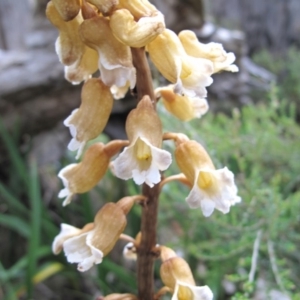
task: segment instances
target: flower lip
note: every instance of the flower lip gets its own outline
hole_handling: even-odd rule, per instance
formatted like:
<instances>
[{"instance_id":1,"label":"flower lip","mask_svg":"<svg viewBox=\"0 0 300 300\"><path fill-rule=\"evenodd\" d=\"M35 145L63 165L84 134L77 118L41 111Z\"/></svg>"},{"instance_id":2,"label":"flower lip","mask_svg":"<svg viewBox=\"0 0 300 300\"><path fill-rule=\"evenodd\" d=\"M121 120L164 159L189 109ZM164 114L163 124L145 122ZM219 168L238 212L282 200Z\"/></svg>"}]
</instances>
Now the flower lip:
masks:
<instances>
[{"instance_id":1,"label":"flower lip","mask_svg":"<svg viewBox=\"0 0 300 300\"><path fill-rule=\"evenodd\" d=\"M141 184L145 183L152 187L159 182L160 182L161 176L159 171L163 171L167 169L171 163L171 155L166 151L161 149L154 146L145 138L138 136L134 142L130 146L126 147L116 160L113 162L113 166L114 170L116 176L122 179L127 180L133 178L136 184Z\"/></svg>"}]
</instances>

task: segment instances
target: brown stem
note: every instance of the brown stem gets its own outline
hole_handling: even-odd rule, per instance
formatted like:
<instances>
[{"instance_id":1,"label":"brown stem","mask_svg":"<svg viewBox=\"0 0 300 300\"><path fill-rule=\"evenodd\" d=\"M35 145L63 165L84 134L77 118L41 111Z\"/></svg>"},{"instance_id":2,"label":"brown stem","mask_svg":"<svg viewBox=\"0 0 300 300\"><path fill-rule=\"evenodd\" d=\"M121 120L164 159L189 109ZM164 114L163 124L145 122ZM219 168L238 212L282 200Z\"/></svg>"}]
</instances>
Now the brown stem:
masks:
<instances>
[{"instance_id":1,"label":"brown stem","mask_svg":"<svg viewBox=\"0 0 300 300\"><path fill-rule=\"evenodd\" d=\"M143 186L142 192L147 198L146 204L142 205L141 230L141 242L138 248L137 254L138 254L137 268L138 290L138 298L141 300L153 300L154 296L154 261L157 255L152 251L157 243L156 238L156 228L158 208L159 186L158 184L151 188L145 184ZM141 100L145 95L149 95L153 103L154 108L155 106L155 97L153 89L151 73L149 67L144 48L132 48L133 63L137 72L137 82L136 87L138 100Z\"/></svg>"},{"instance_id":2,"label":"brown stem","mask_svg":"<svg viewBox=\"0 0 300 300\"><path fill-rule=\"evenodd\" d=\"M137 83L136 81L137 96L138 100L141 100L143 96L148 95L150 95L149 96L155 105L155 96L153 88L151 72L149 66L148 62L146 57L144 48L131 48L132 55L133 59L133 64L136 69Z\"/></svg>"}]
</instances>

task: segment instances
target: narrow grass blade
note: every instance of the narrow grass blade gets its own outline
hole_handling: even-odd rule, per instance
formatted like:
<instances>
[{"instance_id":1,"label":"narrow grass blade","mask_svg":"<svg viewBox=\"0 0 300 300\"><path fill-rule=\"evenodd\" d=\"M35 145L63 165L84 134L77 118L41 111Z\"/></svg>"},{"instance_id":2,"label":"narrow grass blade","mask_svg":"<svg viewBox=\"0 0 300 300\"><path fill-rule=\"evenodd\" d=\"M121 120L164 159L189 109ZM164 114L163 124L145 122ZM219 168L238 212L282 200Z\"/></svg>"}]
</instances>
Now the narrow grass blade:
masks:
<instances>
[{"instance_id":1,"label":"narrow grass blade","mask_svg":"<svg viewBox=\"0 0 300 300\"><path fill-rule=\"evenodd\" d=\"M31 210L31 231L28 250L28 264L26 281L27 291L27 298L30 299L32 298L33 290L33 277L36 272L37 264L37 253L39 248L41 231L41 223L42 205L42 201L41 201L39 184L37 168L36 164L33 160L31 163L30 170L29 193L30 202Z\"/></svg>"},{"instance_id":2,"label":"narrow grass blade","mask_svg":"<svg viewBox=\"0 0 300 300\"><path fill-rule=\"evenodd\" d=\"M10 210L16 212L14 213L19 213L28 214L28 210L24 204L17 198L0 182L0 194L2 199L6 200Z\"/></svg>"},{"instance_id":3,"label":"narrow grass blade","mask_svg":"<svg viewBox=\"0 0 300 300\"><path fill-rule=\"evenodd\" d=\"M15 263L12 267L5 271L5 273L0 272L0 283L4 283L8 280L15 279L20 275L27 266L28 264L28 255L27 255L25 256L24 256ZM52 252L50 247L49 246L45 246L39 248L36 254L37 254L37 259L40 259L45 257L51 254Z\"/></svg>"},{"instance_id":4,"label":"narrow grass blade","mask_svg":"<svg viewBox=\"0 0 300 300\"><path fill-rule=\"evenodd\" d=\"M1 120L0 118L0 138L3 140L6 147L11 161L17 173L26 184L28 180L27 175L27 171L26 166L22 158L19 153L17 145L14 142L5 128Z\"/></svg>"},{"instance_id":5,"label":"narrow grass blade","mask_svg":"<svg viewBox=\"0 0 300 300\"><path fill-rule=\"evenodd\" d=\"M1 225L14 231L15 231L22 236L26 238L28 238L30 235L30 229L27 223L20 218L15 216L3 214L0 214L0 225Z\"/></svg>"},{"instance_id":6,"label":"narrow grass blade","mask_svg":"<svg viewBox=\"0 0 300 300\"><path fill-rule=\"evenodd\" d=\"M5 284L5 291L6 297L2 300L17 300L17 298L14 292L14 289L12 285L9 281L6 281ZM0 261L0 276L5 277L7 277L7 272ZM4 284L3 287L4 289ZM2 283L2 280L1 281Z\"/></svg>"}]
</instances>

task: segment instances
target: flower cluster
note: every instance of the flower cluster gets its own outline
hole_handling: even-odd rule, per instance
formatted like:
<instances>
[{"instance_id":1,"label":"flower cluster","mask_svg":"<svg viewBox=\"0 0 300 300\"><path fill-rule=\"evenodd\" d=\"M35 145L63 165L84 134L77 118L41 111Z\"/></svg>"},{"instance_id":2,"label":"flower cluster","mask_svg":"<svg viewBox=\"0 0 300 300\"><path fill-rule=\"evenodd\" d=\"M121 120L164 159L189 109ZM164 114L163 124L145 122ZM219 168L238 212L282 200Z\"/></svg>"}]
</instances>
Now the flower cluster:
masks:
<instances>
[{"instance_id":1,"label":"flower cluster","mask_svg":"<svg viewBox=\"0 0 300 300\"><path fill-rule=\"evenodd\" d=\"M59 194L64 206L70 203L74 194L87 192L96 186L110 168L114 175L124 180L133 179L137 185L146 184L150 189L160 184L161 189L164 184L176 179L190 186L191 190L186 200L190 208L200 208L205 216L210 216L215 209L227 214L231 206L240 201L234 181L234 174L225 167L216 171L211 159L205 149L197 142L179 133L164 133L160 119L156 109L156 102L161 98L166 109L180 120L185 121L200 117L208 111L207 92L206 87L213 83L212 74L222 71L238 72L237 66L233 65L235 58L234 53L227 53L219 43L201 44L195 34L188 29L177 34L165 27L164 16L151 4L146 0L53 0L48 3L46 13L48 18L59 31L55 46L58 57L65 69L65 78L73 84L83 83L80 106L63 122L70 129L71 139L67 149L78 152L76 158L82 157L80 162L68 165L57 174L62 180L64 187ZM148 195L126 196L115 203L106 203L95 216L94 222L86 225L81 229L65 224L61 224L61 231L53 242L53 251L56 255L63 250L69 263L78 263L78 271L85 271L102 261L103 257L111 251L118 239L124 237L123 232L126 226L126 216L135 202L142 203L147 208ZM107 123L112 110L114 100L124 97L128 89L144 90L137 82L147 81L147 72L139 71L141 62L135 57L136 49L140 50L146 61L145 50L154 65L170 84L164 87L158 87L139 95L137 106L129 114L126 121L126 131L128 140L115 140L106 144L95 143L85 150L86 144L101 134ZM161 291L173 293L173 299L212 299L212 292L207 286L201 287L196 286L190 269L186 262L167 247L161 246L158 250L162 261L161 270L161 278L165 286ZM160 172L167 169L172 162L172 155L162 148L163 140L173 139L175 147L175 160L182 174L163 179ZM130 243L124 251L127 257L136 258L139 254L143 233L136 239L129 239ZM139 299L133 294L111 294L104 299ZM101 75L94 75L98 70Z\"/></svg>"}]
</instances>

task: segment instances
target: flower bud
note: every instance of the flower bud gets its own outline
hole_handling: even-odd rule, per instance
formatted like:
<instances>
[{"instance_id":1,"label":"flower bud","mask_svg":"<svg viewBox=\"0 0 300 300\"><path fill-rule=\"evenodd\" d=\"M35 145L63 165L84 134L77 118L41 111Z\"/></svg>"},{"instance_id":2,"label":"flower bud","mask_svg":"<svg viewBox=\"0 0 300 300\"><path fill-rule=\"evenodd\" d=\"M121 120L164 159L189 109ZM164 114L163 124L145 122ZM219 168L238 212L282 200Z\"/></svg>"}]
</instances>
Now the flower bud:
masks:
<instances>
[{"instance_id":1,"label":"flower bud","mask_svg":"<svg viewBox=\"0 0 300 300\"><path fill-rule=\"evenodd\" d=\"M52 0L52 2L62 18L66 22L71 20L75 18L78 14L80 10L80 0Z\"/></svg>"},{"instance_id":2,"label":"flower bud","mask_svg":"<svg viewBox=\"0 0 300 300\"><path fill-rule=\"evenodd\" d=\"M161 33L165 28L164 18L162 14L158 12L156 15L149 17L142 17L139 21L135 21L133 16L128 9L120 9L115 11L112 15L110 19L110 26L115 37L119 40L124 44L133 47L139 48L143 47L155 39L157 35Z\"/></svg>"},{"instance_id":3,"label":"flower bud","mask_svg":"<svg viewBox=\"0 0 300 300\"><path fill-rule=\"evenodd\" d=\"M188 121L195 118L199 118L208 111L208 104L206 99L197 97L189 97L185 95L181 95L174 92L174 85L169 85L171 86L156 89L156 95L161 97L164 105L167 110L172 114L178 118L183 121Z\"/></svg>"},{"instance_id":4,"label":"flower bud","mask_svg":"<svg viewBox=\"0 0 300 300\"><path fill-rule=\"evenodd\" d=\"M154 5L153 5L147 0L139 1L141 0L130 0L132 1L124 0L119 0L118 10L119 9L126 9L134 16L135 20L138 20L143 17L149 17L154 15L158 13L158 11Z\"/></svg>"},{"instance_id":5,"label":"flower bud","mask_svg":"<svg viewBox=\"0 0 300 300\"><path fill-rule=\"evenodd\" d=\"M55 46L57 54L61 63L67 66L69 66L80 60L83 54L84 50L84 45L80 38L78 34L78 29L80 24L83 20L80 13L74 18L71 21L67 22L64 21L52 2L50 1L47 6L46 10L46 14L48 19L59 31L59 36L56 41Z\"/></svg>"},{"instance_id":6,"label":"flower bud","mask_svg":"<svg viewBox=\"0 0 300 300\"><path fill-rule=\"evenodd\" d=\"M112 12L113 10L119 2L119 0L85 0L88 2L92 4L98 8L100 12L104 14L104 15L109 14L110 14L111 10Z\"/></svg>"},{"instance_id":7,"label":"flower bud","mask_svg":"<svg viewBox=\"0 0 300 300\"><path fill-rule=\"evenodd\" d=\"M145 96L139 103L136 109L132 110L128 116L126 122L126 132L130 143L113 163L113 167L115 175L120 178L126 180L133 178L136 184L147 183L150 187L159 182L161 177L159 171L160 170L166 170L171 163L171 156L167 151L160 149L162 142L162 127L161 122L156 112L153 107L151 100L148 96Z\"/></svg>"},{"instance_id":8,"label":"flower bud","mask_svg":"<svg viewBox=\"0 0 300 300\"><path fill-rule=\"evenodd\" d=\"M113 103L113 98L109 87L104 84L99 78L89 78L83 86L81 96L82 101L79 109L74 110L70 116L65 120L64 124L69 127L73 138L67 147L72 151L78 150L78 154L77 157L79 157L86 143L100 135L106 125L112 109Z\"/></svg>"},{"instance_id":9,"label":"flower bud","mask_svg":"<svg viewBox=\"0 0 300 300\"><path fill-rule=\"evenodd\" d=\"M77 193L84 193L92 189L100 180L104 176L109 165L110 157L105 150L106 146L101 143L97 143L88 148L88 149L84 155L82 162L76 164L72 164L67 166L60 171L58 175L62 180L65 188L61 190L58 196L60 198L66 198L63 203L63 207L64 206L70 203L73 195Z\"/></svg>"},{"instance_id":10,"label":"flower bud","mask_svg":"<svg viewBox=\"0 0 300 300\"><path fill-rule=\"evenodd\" d=\"M79 29L79 34L86 45L96 50L99 55L99 61L98 63L102 81L108 86L116 85L118 87L124 87L129 80L131 89L135 86L136 80L135 69L132 63L132 57L130 48L119 41L115 38L109 25L109 21L105 17L97 16L90 19L84 20Z\"/></svg>"}]
</instances>

